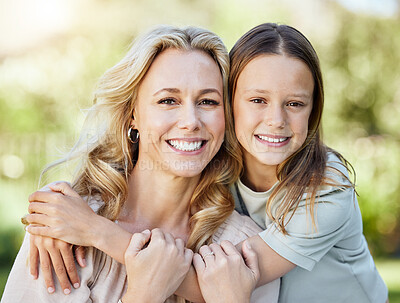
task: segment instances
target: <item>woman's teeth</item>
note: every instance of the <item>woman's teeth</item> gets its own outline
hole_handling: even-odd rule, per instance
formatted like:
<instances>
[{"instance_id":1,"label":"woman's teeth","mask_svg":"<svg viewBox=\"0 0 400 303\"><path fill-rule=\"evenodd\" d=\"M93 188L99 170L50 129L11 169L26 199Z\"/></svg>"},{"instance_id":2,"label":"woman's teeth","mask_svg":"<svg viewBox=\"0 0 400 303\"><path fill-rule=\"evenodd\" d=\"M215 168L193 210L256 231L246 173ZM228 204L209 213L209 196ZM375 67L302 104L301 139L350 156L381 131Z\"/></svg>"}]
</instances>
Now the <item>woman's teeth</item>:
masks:
<instances>
[{"instance_id":1,"label":"woman's teeth","mask_svg":"<svg viewBox=\"0 0 400 303\"><path fill-rule=\"evenodd\" d=\"M176 149L183 151L195 151L200 149L202 145L202 141L197 141L191 142L176 140L169 140L168 143L174 147Z\"/></svg>"},{"instance_id":2,"label":"woman's teeth","mask_svg":"<svg viewBox=\"0 0 400 303\"><path fill-rule=\"evenodd\" d=\"M260 139L271 143L280 143L285 141L289 139L289 137L275 138L273 138L265 136L257 135Z\"/></svg>"}]
</instances>

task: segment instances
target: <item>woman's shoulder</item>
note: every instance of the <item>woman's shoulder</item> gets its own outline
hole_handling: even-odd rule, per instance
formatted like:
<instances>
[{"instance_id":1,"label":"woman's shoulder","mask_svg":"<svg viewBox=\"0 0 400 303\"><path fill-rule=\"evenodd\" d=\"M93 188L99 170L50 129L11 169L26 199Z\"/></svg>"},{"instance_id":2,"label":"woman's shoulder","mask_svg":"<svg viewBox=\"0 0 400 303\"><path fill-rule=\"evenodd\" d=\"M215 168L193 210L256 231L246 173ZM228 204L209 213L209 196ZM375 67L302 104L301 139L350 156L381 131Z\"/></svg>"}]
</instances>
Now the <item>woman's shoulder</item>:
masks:
<instances>
[{"instance_id":1,"label":"woman's shoulder","mask_svg":"<svg viewBox=\"0 0 400 303\"><path fill-rule=\"evenodd\" d=\"M96 213L98 213L99 210L105 203L102 199L100 194L94 194L92 195L83 197L83 198L88 204L91 209Z\"/></svg>"},{"instance_id":2,"label":"woman's shoulder","mask_svg":"<svg viewBox=\"0 0 400 303\"><path fill-rule=\"evenodd\" d=\"M249 217L244 215L240 215L237 211L233 211L233 212L227 219L219 228L212 238L213 242L218 243L222 242L223 240L227 240L231 242L235 245L246 239L250 237L258 234L262 229Z\"/></svg>"}]
</instances>

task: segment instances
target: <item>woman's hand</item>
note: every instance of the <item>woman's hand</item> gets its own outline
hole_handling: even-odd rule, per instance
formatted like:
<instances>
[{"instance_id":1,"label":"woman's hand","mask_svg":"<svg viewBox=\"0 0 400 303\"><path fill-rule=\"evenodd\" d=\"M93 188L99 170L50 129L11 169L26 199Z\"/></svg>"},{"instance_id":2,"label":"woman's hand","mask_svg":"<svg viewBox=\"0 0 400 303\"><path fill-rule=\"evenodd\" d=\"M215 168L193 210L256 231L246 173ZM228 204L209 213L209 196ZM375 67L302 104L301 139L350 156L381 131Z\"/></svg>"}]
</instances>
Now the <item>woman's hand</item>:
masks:
<instances>
[{"instance_id":1,"label":"woman's hand","mask_svg":"<svg viewBox=\"0 0 400 303\"><path fill-rule=\"evenodd\" d=\"M237 302L239 303L250 302L251 294L257 283L260 275L258 267L257 256L245 240L242 248L243 258L234 245L227 241L223 241L221 245L215 244L202 246L199 251L200 255L196 253L193 259L193 263L196 270L201 291L206 302L221 303L219 302L230 303Z\"/></svg>"},{"instance_id":2,"label":"woman's hand","mask_svg":"<svg viewBox=\"0 0 400 303\"><path fill-rule=\"evenodd\" d=\"M162 232L159 228L151 231L146 230L141 233L135 233L132 237L128 248L125 253L125 261L128 278L128 289L123 298L123 303L144 302L163 302L174 293L182 282L190 267L193 255L192 251L184 247L184 242L180 239L174 239L171 234ZM148 243L147 247L144 246Z\"/></svg>"},{"instance_id":3,"label":"woman's hand","mask_svg":"<svg viewBox=\"0 0 400 303\"><path fill-rule=\"evenodd\" d=\"M96 239L97 230L95 230L97 226L96 221L98 217L83 199L72 189L68 183L63 182L48 185L52 192L44 191L37 191L29 196L29 200L30 204L28 209L30 214L26 216L26 220L31 224L25 229L31 234L54 238L73 244L83 246L93 246Z\"/></svg>"},{"instance_id":4,"label":"woman's hand","mask_svg":"<svg viewBox=\"0 0 400 303\"><path fill-rule=\"evenodd\" d=\"M46 237L30 235L30 251L29 258L30 272L34 279L38 278L38 274L39 258L40 262L41 273L45 282L47 290L51 295L55 290L54 280L52 274L52 269L53 267L60 284L61 288L67 296L71 291L70 282L74 288L80 287L80 282L75 263L73 253L75 249L75 253L77 261L81 267L86 267L84 256L85 252L83 247L76 247L73 250L73 245L67 243L62 241Z\"/></svg>"}]
</instances>

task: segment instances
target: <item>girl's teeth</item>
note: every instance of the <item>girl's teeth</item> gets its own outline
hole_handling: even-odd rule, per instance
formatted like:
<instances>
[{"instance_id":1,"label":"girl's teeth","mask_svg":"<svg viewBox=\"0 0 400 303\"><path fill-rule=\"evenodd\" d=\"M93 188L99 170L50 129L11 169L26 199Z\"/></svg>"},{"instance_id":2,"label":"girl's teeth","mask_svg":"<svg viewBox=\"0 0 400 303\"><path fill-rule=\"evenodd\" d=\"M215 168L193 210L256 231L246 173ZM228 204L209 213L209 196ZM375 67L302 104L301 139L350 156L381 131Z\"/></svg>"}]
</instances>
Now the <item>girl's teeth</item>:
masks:
<instances>
[{"instance_id":1,"label":"girl's teeth","mask_svg":"<svg viewBox=\"0 0 400 303\"><path fill-rule=\"evenodd\" d=\"M288 137L280 138L273 138L265 136L258 135L259 138L265 141L272 143L280 143L285 141L289 138Z\"/></svg>"},{"instance_id":2,"label":"girl's teeth","mask_svg":"<svg viewBox=\"0 0 400 303\"><path fill-rule=\"evenodd\" d=\"M194 151L200 149L202 144L202 141L191 142L175 140L168 140L169 144L173 146L175 148L182 151Z\"/></svg>"}]
</instances>

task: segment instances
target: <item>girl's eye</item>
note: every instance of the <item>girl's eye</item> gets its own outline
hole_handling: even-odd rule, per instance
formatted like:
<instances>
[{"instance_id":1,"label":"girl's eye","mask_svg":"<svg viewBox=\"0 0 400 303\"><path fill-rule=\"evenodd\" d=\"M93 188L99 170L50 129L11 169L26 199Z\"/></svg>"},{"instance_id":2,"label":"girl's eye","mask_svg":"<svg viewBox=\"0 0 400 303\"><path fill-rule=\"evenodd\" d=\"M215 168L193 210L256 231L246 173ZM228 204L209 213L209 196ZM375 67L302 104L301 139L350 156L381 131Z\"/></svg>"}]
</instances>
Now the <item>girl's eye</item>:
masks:
<instances>
[{"instance_id":1,"label":"girl's eye","mask_svg":"<svg viewBox=\"0 0 400 303\"><path fill-rule=\"evenodd\" d=\"M260 104L266 103L264 99L256 98L249 100L253 103L262 103Z\"/></svg>"},{"instance_id":2,"label":"girl's eye","mask_svg":"<svg viewBox=\"0 0 400 303\"><path fill-rule=\"evenodd\" d=\"M159 101L158 100L158 104L164 104L171 105L176 103L176 101L174 99L170 98L165 98L167 99L163 99Z\"/></svg>"},{"instance_id":3,"label":"girl's eye","mask_svg":"<svg viewBox=\"0 0 400 303\"><path fill-rule=\"evenodd\" d=\"M201 105L214 105L216 106L220 104L220 102L214 100L208 99L203 99L205 100L202 100L198 103Z\"/></svg>"},{"instance_id":4,"label":"girl's eye","mask_svg":"<svg viewBox=\"0 0 400 303\"><path fill-rule=\"evenodd\" d=\"M303 103L295 101L291 101L293 102L289 102L287 105L291 107L298 107L303 106Z\"/></svg>"}]
</instances>

